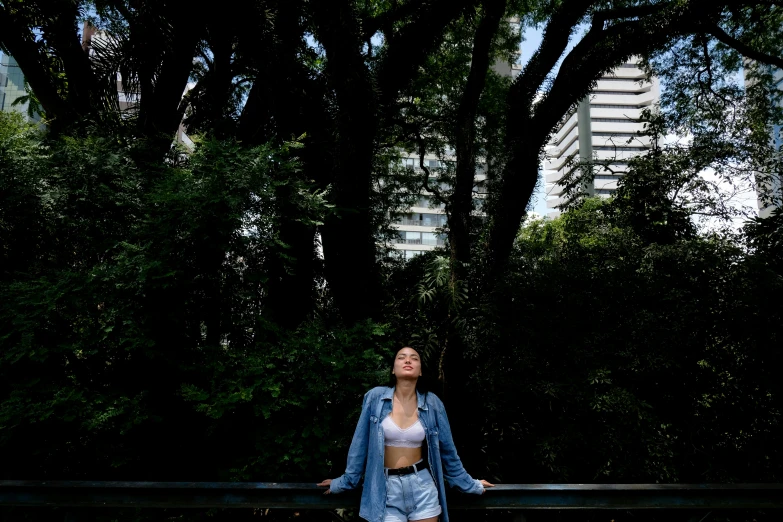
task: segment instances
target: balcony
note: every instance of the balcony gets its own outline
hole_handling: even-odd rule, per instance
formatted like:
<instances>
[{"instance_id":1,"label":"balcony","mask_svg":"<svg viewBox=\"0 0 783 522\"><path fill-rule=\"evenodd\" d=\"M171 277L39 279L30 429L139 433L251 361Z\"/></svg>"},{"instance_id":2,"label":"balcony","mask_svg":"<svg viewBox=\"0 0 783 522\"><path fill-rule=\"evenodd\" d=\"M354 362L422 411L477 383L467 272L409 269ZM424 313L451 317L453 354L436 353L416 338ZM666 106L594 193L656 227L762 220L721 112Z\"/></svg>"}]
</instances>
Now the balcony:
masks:
<instances>
[{"instance_id":1,"label":"balcony","mask_svg":"<svg viewBox=\"0 0 783 522\"><path fill-rule=\"evenodd\" d=\"M429 227L433 228L445 226L445 221L442 223L436 222L429 220L418 220L401 218L391 224L397 225L410 226L425 227Z\"/></svg>"},{"instance_id":2,"label":"balcony","mask_svg":"<svg viewBox=\"0 0 783 522\"><path fill-rule=\"evenodd\" d=\"M429 239L399 239L394 242L397 244L413 245L436 246L444 246L446 242L442 239L433 240Z\"/></svg>"}]
</instances>

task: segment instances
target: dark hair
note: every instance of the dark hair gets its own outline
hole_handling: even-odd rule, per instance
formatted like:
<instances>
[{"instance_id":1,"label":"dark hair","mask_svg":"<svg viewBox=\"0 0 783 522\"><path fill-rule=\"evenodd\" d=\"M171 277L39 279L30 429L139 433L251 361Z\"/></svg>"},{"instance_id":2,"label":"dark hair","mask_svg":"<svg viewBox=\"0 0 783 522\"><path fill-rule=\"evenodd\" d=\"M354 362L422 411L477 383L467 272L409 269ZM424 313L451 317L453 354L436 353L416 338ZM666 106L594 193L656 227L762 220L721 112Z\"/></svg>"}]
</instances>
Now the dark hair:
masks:
<instances>
[{"instance_id":1,"label":"dark hair","mask_svg":"<svg viewBox=\"0 0 783 522\"><path fill-rule=\"evenodd\" d=\"M418 354L422 364L422 376L418 378L416 386L416 391L426 396L430 389L429 382L429 373L425 367L424 361L419 350L411 346L403 346L394 352L391 359L390 369L391 369L389 376L388 387L393 388L396 386L397 379L393 372L395 362L398 352L405 348L411 348Z\"/></svg>"}]
</instances>

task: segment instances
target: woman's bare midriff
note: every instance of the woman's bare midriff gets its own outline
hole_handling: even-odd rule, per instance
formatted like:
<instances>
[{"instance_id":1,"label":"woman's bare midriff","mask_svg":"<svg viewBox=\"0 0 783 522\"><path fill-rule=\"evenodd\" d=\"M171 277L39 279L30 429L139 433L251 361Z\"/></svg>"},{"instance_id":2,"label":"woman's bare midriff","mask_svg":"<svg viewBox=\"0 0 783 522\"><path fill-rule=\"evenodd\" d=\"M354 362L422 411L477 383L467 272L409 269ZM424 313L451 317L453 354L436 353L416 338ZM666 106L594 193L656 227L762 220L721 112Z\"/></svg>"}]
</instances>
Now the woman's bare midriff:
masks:
<instances>
[{"instance_id":1,"label":"woman's bare midriff","mask_svg":"<svg viewBox=\"0 0 783 522\"><path fill-rule=\"evenodd\" d=\"M384 457L384 467L389 468L397 468L409 466L421 460L422 456L422 452L421 447L415 448L401 447L385 446Z\"/></svg>"}]
</instances>

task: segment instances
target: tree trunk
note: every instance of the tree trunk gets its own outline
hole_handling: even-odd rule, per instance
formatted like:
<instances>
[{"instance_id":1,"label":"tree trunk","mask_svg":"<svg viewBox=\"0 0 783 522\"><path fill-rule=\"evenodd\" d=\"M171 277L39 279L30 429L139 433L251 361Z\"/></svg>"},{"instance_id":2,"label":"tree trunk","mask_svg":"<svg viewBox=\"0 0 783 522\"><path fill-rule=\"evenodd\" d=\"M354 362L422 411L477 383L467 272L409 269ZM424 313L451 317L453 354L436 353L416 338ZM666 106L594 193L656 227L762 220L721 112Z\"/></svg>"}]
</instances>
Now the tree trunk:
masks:
<instances>
[{"instance_id":1,"label":"tree trunk","mask_svg":"<svg viewBox=\"0 0 783 522\"><path fill-rule=\"evenodd\" d=\"M467 284L468 272L465 267L471 260L471 242L473 199L473 190L476 166L476 145L475 126L479 100L484 88L491 60L491 45L506 7L506 0L489 0L483 4L484 12L474 37L470 72L457 114L456 144L456 182L454 191L449 201L449 238L451 261L451 284L455 286ZM468 384L472 370L466 362L466 345L460 331L451 322L447 326L447 350L443 359L444 383L444 398L449 404L460 405L451 409L455 433L459 433L462 441L461 446L470 450L463 453L464 464L471 469L477 470L482 464L478 449L482 443L481 426L476 424L470 405L477 404L475 391ZM448 386L448 382L459 384L455 386Z\"/></svg>"},{"instance_id":2,"label":"tree trunk","mask_svg":"<svg viewBox=\"0 0 783 522\"><path fill-rule=\"evenodd\" d=\"M479 101L485 85L487 75L492 57L490 48L506 6L506 0L492 0L484 3L484 12L474 37L470 72L457 114L455 147L456 153L456 182L454 192L449 202L449 239L451 250L452 274L460 278L462 265L469 262L471 258L470 234L472 226L471 219L473 208L473 190L476 160L475 125Z\"/></svg>"},{"instance_id":3,"label":"tree trunk","mask_svg":"<svg viewBox=\"0 0 783 522\"><path fill-rule=\"evenodd\" d=\"M35 37L28 27L32 24L9 12L7 7L1 7L0 12L0 41L18 64L27 81L41 104L52 129L57 132L71 125L74 120L74 110L59 93L58 79L50 71L47 57L40 52Z\"/></svg>"},{"instance_id":4,"label":"tree trunk","mask_svg":"<svg viewBox=\"0 0 783 522\"><path fill-rule=\"evenodd\" d=\"M527 206L538 182L539 172L539 158L538 151L543 147L543 143L528 143L522 142L519 147L525 147L534 152L525 154L518 154L511 159L504 170L504 188L496 197L493 218L488 239L487 274L487 290L491 291L495 284L502 280L502 275L505 270L516 237L526 212Z\"/></svg>"},{"instance_id":5,"label":"tree trunk","mask_svg":"<svg viewBox=\"0 0 783 522\"><path fill-rule=\"evenodd\" d=\"M332 198L336 212L327 218L322 229L322 236L326 275L331 292L344 320L353 323L369 317L376 317L380 310L380 279L377 267L377 251L370 204L373 161L377 122L373 83L361 52L363 42L359 29L358 16L351 1L342 1L334 5L316 4L315 15L317 36L326 49L327 61L326 72L328 85L333 90L337 106L336 127L336 165L333 173Z\"/></svg>"},{"instance_id":6,"label":"tree trunk","mask_svg":"<svg viewBox=\"0 0 783 522\"><path fill-rule=\"evenodd\" d=\"M304 44L301 38L303 30L300 26L303 13L301 3L289 1L280 3L276 19L274 45L264 56L263 68L250 92L240 123L240 137L247 144L258 144L273 140L279 145L303 135L305 147L292 151L301 161L302 170L298 173L286 173L297 178L289 182L313 183L322 190L329 185L328 174L333 171L329 152L332 147L324 147L325 142L331 144L333 138L330 134L333 124L323 105L327 95L323 82L316 81L296 57ZM276 188L276 210L279 218L278 239L286 246L266 267L269 277L265 307L267 315L286 328L295 328L313 311L316 281L321 271L321 264L316 251L316 226L302 222L303 218L294 185L287 183Z\"/></svg>"},{"instance_id":7,"label":"tree trunk","mask_svg":"<svg viewBox=\"0 0 783 522\"><path fill-rule=\"evenodd\" d=\"M202 36L202 30L195 27L183 27L181 23L174 31L170 48L164 52L159 71L154 78L147 78L151 84L142 94L139 101L139 130L150 144L150 160L159 161L170 148L172 140L184 116L185 104L181 103L183 94L187 86L197 45ZM147 50L151 53L159 51L151 45ZM153 60L151 55L144 59Z\"/></svg>"}]
</instances>

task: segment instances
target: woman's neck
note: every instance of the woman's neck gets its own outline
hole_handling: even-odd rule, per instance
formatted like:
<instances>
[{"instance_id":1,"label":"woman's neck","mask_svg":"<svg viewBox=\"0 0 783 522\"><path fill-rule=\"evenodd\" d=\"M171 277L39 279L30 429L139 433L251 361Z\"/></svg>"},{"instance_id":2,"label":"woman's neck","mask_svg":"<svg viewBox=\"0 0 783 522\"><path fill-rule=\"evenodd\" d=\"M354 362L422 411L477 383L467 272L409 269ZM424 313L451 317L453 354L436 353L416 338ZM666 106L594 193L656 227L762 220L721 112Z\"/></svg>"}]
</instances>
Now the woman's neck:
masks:
<instances>
[{"instance_id":1,"label":"woman's neck","mask_svg":"<svg viewBox=\"0 0 783 522\"><path fill-rule=\"evenodd\" d=\"M395 391L395 395L400 402L407 402L411 400L416 400L416 380L400 380L398 379L396 384Z\"/></svg>"}]
</instances>

